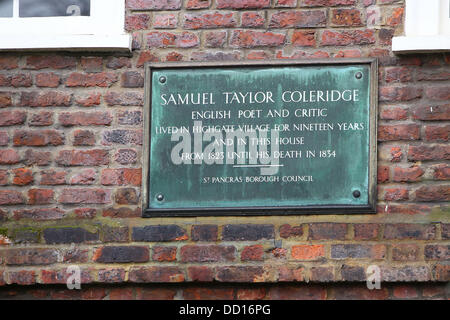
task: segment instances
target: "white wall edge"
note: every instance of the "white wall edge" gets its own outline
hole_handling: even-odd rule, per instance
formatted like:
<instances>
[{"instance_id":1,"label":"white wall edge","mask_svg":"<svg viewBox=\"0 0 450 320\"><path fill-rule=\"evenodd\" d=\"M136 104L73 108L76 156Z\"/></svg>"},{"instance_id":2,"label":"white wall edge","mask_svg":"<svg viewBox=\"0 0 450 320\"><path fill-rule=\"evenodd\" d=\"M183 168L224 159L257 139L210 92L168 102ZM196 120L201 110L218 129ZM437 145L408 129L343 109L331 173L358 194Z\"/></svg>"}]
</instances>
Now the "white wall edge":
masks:
<instances>
[{"instance_id":1,"label":"white wall edge","mask_svg":"<svg viewBox=\"0 0 450 320\"><path fill-rule=\"evenodd\" d=\"M71 50L78 51L82 50L95 51L131 51L131 46L132 40L131 35L127 34L111 35L104 35L86 34L84 35L28 35L0 35L0 51L13 50L31 50L35 49L40 50L50 49L55 50Z\"/></svg>"},{"instance_id":2,"label":"white wall edge","mask_svg":"<svg viewBox=\"0 0 450 320\"><path fill-rule=\"evenodd\" d=\"M450 51L450 36L441 35L437 36L408 36L394 37L392 40L392 51L396 53L420 52L443 51Z\"/></svg>"}]
</instances>

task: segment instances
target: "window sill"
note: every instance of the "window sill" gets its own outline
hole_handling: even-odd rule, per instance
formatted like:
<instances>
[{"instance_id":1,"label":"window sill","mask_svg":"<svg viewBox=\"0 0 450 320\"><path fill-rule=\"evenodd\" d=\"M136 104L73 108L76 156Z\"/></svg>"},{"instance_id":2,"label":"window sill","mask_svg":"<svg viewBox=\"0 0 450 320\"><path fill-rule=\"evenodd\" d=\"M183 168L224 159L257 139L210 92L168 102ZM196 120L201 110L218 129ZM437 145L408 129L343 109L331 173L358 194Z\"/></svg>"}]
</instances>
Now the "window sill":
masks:
<instances>
[{"instance_id":1,"label":"window sill","mask_svg":"<svg viewBox=\"0 0 450 320\"><path fill-rule=\"evenodd\" d=\"M0 35L0 51L21 50L53 50L76 51L84 50L95 51L131 51L131 36L127 34L109 35L99 35L88 34L84 35L8 35Z\"/></svg>"},{"instance_id":2,"label":"window sill","mask_svg":"<svg viewBox=\"0 0 450 320\"><path fill-rule=\"evenodd\" d=\"M431 52L450 51L450 36L440 35L436 36L410 36L394 37L392 41L392 48L393 52L398 53L404 53L427 52Z\"/></svg>"}]
</instances>

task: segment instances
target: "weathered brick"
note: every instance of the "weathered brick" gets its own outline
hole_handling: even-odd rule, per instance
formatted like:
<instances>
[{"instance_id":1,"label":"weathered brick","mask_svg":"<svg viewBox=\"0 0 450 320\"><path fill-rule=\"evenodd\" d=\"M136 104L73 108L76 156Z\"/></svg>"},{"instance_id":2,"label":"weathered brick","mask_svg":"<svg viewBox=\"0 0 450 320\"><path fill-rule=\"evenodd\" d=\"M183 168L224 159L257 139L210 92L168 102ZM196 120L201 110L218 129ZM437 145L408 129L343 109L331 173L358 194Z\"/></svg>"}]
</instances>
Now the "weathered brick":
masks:
<instances>
[{"instance_id":1,"label":"weathered brick","mask_svg":"<svg viewBox=\"0 0 450 320\"><path fill-rule=\"evenodd\" d=\"M51 55L49 56L33 56L27 57L26 62L26 69L38 70L47 68L54 69L72 69L76 67L76 59L75 57L55 55Z\"/></svg>"},{"instance_id":2,"label":"weathered brick","mask_svg":"<svg viewBox=\"0 0 450 320\"><path fill-rule=\"evenodd\" d=\"M334 31L326 30L322 32L321 43L324 46L340 46L357 45L372 44L376 42L376 39L374 30L368 29L366 30L340 31Z\"/></svg>"},{"instance_id":3,"label":"weathered brick","mask_svg":"<svg viewBox=\"0 0 450 320\"><path fill-rule=\"evenodd\" d=\"M228 224L223 227L222 236L222 240L227 241L254 241L264 239L274 239L274 226L269 224L263 224L259 225L255 224Z\"/></svg>"},{"instance_id":4,"label":"weathered brick","mask_svg":"<svg viewBox=\"0 0 450 320\"><path fill-rule=\"evenodd\" d=\"M264 271L263 267L257 266L229 266L225 267L217 267L216 269L215 280L222 282L261 282L263 278Z\"/></svg>"},{"instance_id":5,"label":"weathered brick","mask_svg":"<svg viewBox=\"0 0 450 320\"><path fill-rule=\"evenodd\" d=\"M420 249L418 245L414 244L395 244L392 248L392 260L397 261L415 261L420 260Z\"/></svg>"},{"instance_id":6,"label":"weathered brick","mask_svg":"<svg viewBox=\"0 0 450 320\"><path fill-rule=\"evenodd\" d=\"M186 48L190 48L198 46L200 44L200 40L197 34L190 32L186 31L177 33L173 32L165 32L155 31L146 34L147 46L150 48L165 48L169 47Z\"/></svg>"},{"instance_id":7,"label":"weathered brick","mask_svg":"<svg viewBox=\"0 0 450 320\"><path fill-rule=\"evenodd\" d=\"M433 173L433 178L436 180L450 180L450 166L446 164L440 164L432 167L434 172Z\"/></svg>"},{"instance_id":8,"label":"weathered brick","mask_svg":"<svg viewBox=\"0 0 450 320\"><path fill-rule=\"evenodd\" d=\"M212 282L214 278L214 274L213 269L207 266L191 266L187 268L187 269L188 276L191 281L208 282Z\"/></svg>"},{"instance_id":9,"label":"weathered brick","mask_svg":"<svg viewBox=\"0 0 450 320\"><path fill-rule=\"evenodd\" d=\"M241 253L241 261L263 261L264 255L264 250L263 246L259 245L254 245L250 246L245 246Z\"/></svg>"},{"instance_id":10,"label":"weathered brick","mask_svg":"<svg viewBox=\"0 0 450 320\"><path fill-rule=\"evenodd\" d=\"M141 74L141 73L133 71L128 71L121 74L121 86L125 88L142 88L144 85L144 78Z\"/></svg>"},{"instance_id":11,"label":"weathered brick","mask_svg":"<svg viewBox=\"0 0 450 320\"><path fill-rule=\"evenodd\" d=\"M0 205L9 205L24 204L25 200L23 196L20 192L13 190L7 190L4 189L0 190Z\"/></svg>"},{"instance_id":12,"label":"weathered brick","mask_svg":"<svg viewBox=\"0 0 450 320\"><path fill-rule=\"evenodd\" d=\"M215 262L234 261L235 255L236 250L234 246L205 245L186 245L181 248L180 253L181 261L186 262Z\"/></svg>"},{"instance_id":13,"label":"weathered brick","mask_svg":"<svg viewBox=\"0 0 450 320\"><path fill-rule=\"evenodd\" d=\"M91 146L95 145L96 142L95 133L89 130L75 130L73 133L73 145L76 146Z\"/></svg>"},{"instance_id":14,"label":"weathered brick","mask_svg":"<svg viewBox=\"0 0 450 320\"><path fill-rule=\"evenodd\" d=\"M108 106L141 106L143 105L143 101L144 99L142 93L134 92L128 92L128 91L123 93L113 92L109 92L104 96L105 102L106 102Z\"/></svg>"},{"instance_id":15,"label":"weathered brick","mask_svg":"<svg viewBox=\"0 0 450 320\"><path fill-rule=\"evenodd\" d=\"M340 26L359 26L363 25L361 18L361 13L359 10L355 9L333 9L331 12L331 21L333 25Z\"/></svg>"},{"instance_id":16,"label":"weathered brick","mask_svg":"<svg viewBox=\"0 0 450 320\"><path fill-rule=\"evenodd\" d=\"M309 28L324 27L326 24L326 12L321 10L305 11L294 11L290 10L288 11L281 11L273 14L269 23L269 27L274 28Z\"/></svg>"},{"instance_id":17,"label":"weathered brick","mask_svg":"<svg viewBox=\"0 0 450 320\"><path fill-rule=\"evenodd\" d=\"M331 246L331 258L334 259L360 258L383 259L386 257L386 247L383 245L371 245L349 244L337 244Z\"/></svg>"},{"instance_id":18,"label":"weathered brick","mask_svg":"<svg viewBox=\"0 0 450 320\"><path fill-rule=\"evenodd\" d=\"M436 225L420 224L386 224L384 232L384 239L418 239L425 240L434 239L436 235Z\"/></svg>"},{"instance_id":19,"label":"weathered brick","mask_svg":"<svg viewBox=\"0 0 450 320\"><path fill-rule=\"evenodd\" d=\"M66 172L64 171L46 170L41 172L41 176L40 185L61 185L66 183Z\"/></svg>"},{"instance_id":20,"label":"weathered brick","mask_svg":"<svg viewBox=\"0 0 450 320\"><path fill-rule=\"evenodd\" d=\"M205 9L209 8L210 4L210 0L188 0L186 3L186 8L189 9Z\"/></svg>"},{"instance_id":21,"label":"weathered brick","mask_svg":"<svg viewBox=\"0 0 450 320\"><path fill-rule=\"evenodd\" d=\"M175 261L176 259L177 247L171 246L157 246L152 248L152 259L153 261L164 262L164 261L168 262Z\"/></svg>"},{"instance_id":22,"label":"weathered brick","mask_svg":"<svg viewBox=\"0 0 450 320\"><path fill-rule=\"evenodd\" d=\"M270 7L270 0L217 0L217 8L220 9L255 9L266 8Z\"/></svg>"},{"instance_id":23,"label":"weathered brick","mask_svg":"<svg viewBox=\"0 0 450 320\"><path fill-rule=\"evenodd\" d=\"M18 249L8 249L5 253L4 257L6 265L47 265L52 264L57 262L58 255L56 250L52 249L24 248Z\"/></svg>"},{"instance_id":24,"label":"weathered brick","mask_svg":"<svg viewBox=\"0 0 450 320\"><path fill-rule=\"evenodd\" d=\"M141 209L140 208L136 208L122 207L118 208L110 207L112 208L107 208L103 210L102 215L105 217L120 218L124 218L141 217L142 213Z\"/></svg>"},{"instance_id":25,"label":"weathered brick","mask_svg":"<svg viewBox=\"0 0 450 320\"><path fill-rule=\"evenodd\" d=\"M347 225L342 223L313 223L309 225L309 234L308 239L311 240L334 239L335 240L343 240L346 238L347 230Z\"/></svg>"},{"instance_id":26,"label":"weathered brick","mask_svg":"<svg viewBox=\"0 0 450 320\"><path fill-rule=\"evenodd\" d=\"M184 272L180 268L176 267L170 267L157 266L153 267L134 267L130 269L129 274L129 282L139 283L156 282L154 283L165 282L183 282L185 278Z\"/></svg>"},{"instance_id":27,"label":"weathered brick","mask_svg":"<svg viewBox=\"0 0 450 320\"><path fill-rule=\"evenodd\" d=\"M106 283L121 283L125 281L125 270L121 268L109 268L105 269L102 269L98 271L98 276L99 282Z\"/></svg>"},{"instance_id":28,"label":"weathered brick","mask_svg":"<svg viewBox=\"0 0 450 320\"><path fill-rule=\"evenodd\" d=\"M145 262L149 261L149 248L146 246L107 246L98 248L94 253L93 261L101 263L122 263L141 262Z\"/></svg>"},{"instance_id":29,"label":"weathered brick","mask_svg":"<svg viewBox=\"0 0 450 320\"><path fill-rule=\"evenodd\" d=\"M300 0L301 4L301 6L307 7L324 6L328 7L331 6L348 6L356 4L356 0Z\"/></svg>"},{"instance_id":30,"label":"weathered brick","mask_svg":"<svg viewBox=\"0 0 450 320\"><path fill-rule=\"evenodd\" d=\"M0 149L0 164L3 165L15 164L20 162L20 157L18 153L15 150L11 149Z\"/></svg>"},{"instance_id":31,"label":"weathered brick","mask_svg":"<svg viewBox=\"0 0 450 320\"><path fill-rule=\"evenodd\" d=\"M291 253L292 258L296 260L300 260L311 261L320 260L324 259L325 251L325 246L323 245L294 245L296 246L292 246Z\"/></svg>"},{"instance_id":32,"label":"weathered brick","mask_svg":"<svg viewBox=\"0 0 450 320\"><path fill-rule=\"evenodd\" d=\"M174 288L156 288L142 287L140 288L136 288L136 300L174 300L175 294L176 296L177 290Z\"/></svg>"},{"instance_id":33,"label":"weathered brick","mask_svg":"<svg viewBox=\"0 0 450 320\"><path fill-rule=\"evenodd\" d=\"M61 150L55 160L58 165L63 166L92 166L105 165L109 164L109 154L107 150L95 149L91 150Z\"/></svg>"},{"instance_id":34,"label":"weathered brick","mask_svg":"<svg viewBox=\"0 0 450 320\"><path fill-rule=\"evenodd\" d=\"M431 185L426 185L428 186L423 186L416 190L415 195L416 201L427 201L425 202L434 201L441 201L443 202L450 201L450 185L437 185L439 186Z\"/></svg>"},{"instance_id":35,"label":"weathered brick","mask_svg":"<svg viewBox=\"0 0 450 320\"><path fill-rule=\"evenodd\" d=\"M364 268L360 266L356 266L344 265L341 268L341 275L343 280L345 281L358 282L362 281L366 281L367 278L366 273Z\"/></svg>"},{"instance_id":36,"label":"weathered brick","mask_svg":"<svg viewBox=\"0 0 450 320\"><path fill-rule=\"evenodd\" d=\"M40 73L36 75L36 86L40 87L44 87L55 88L59 86L61 81L61 77L54 73L50 72L48 73Z\"/></svg>"},{"instance_id":37,"label":"weathered brick","mask_svg":"<svg viewBox=\"0 0 450 320\"><path fill-rule=\"evenodd\" d=\"M177 10L181 8L181 0L129 0L125 2L128 9L137 10Z\"/></svg>"},{"instance_id":38,"label":"weathered brick","mask_svg":"<svg viewBox=\"0 0 450 320\"><path fill-rule=\"evenodd\" d=\"M0 56L0 70L9 70L18 68L18 60L19 60L17 56Z\"/></svg>"},{"instance_id":39,"label":"weathered brick","mask_svg":"<svg viewBox=\"0 0 450 320\"><path fill-rule=\"evenodd\" d=\"M115 202L118 204L138 204L139 200L139 196L135 189L131 188L121 188L116 191L115 196Z\"/></svg>"},{"instance_id":40,"label":"weathered brick","mask_svg":"<svg viewBox=\"0 0 450 320\"><path fill-rule=\"evenodd\" d=\"M24 123L26 119L26 112L20 111L0 111L0 126L11 126L24 124Z\"/></svg>"},{"instance_id":41,"label":"weathered brick","mask_svg":"<svg viewBox=\"0 0 450 320\"><path fill-rule=\"evenodd\" d=\"M54 227L44 229L43 234L44 241L48 244L62 244L79 243L97 241L99 240L99 236L98 231L91 232L85 229L78 227Z\"/></svg>"},{"instance_id":42,"label":"weathered brick","mask_svg":"<svg viewBox=\"0 0 450 320\"><path fill-rule=\"evenodd\" d=\"M429 267L425 266L411 266L395 267L385 266L381 268L381 275L382 281L391 282L399 282L406 281L410 282L415 281L419 282L426 281L430 280L430 272Z\"/></svg>"},{"instance_id":43,"label":"weathered brick","mask_svg":"<svg viewBox=\"0 0 450 320\"><path fill-rule=\"evenodd\" d=\"M276 286L269 289L268 295L269 299L274 300L325 300L327 295L327 291L324 287L315 285L307 284L309 285L295 286Z\"/></svg>"},{"instance_id":44,"label":"weathered brick","mask_svg":"<svg viewBox=\"0 0 450 320\"><path fill-rule=\"evenodd\" d=\"M234 48L241 48L268 47L273 47L281 45L285 42L286 35L282 33L277 33L260 31L242 30L234 30L231 36L230 42L230 46Z\"/></svg>"},{"instance_id":45,"label":"weathered brick","mask_svg":"<svg viewBox=\"0 0 450 320\"><path fill-rule=\"evenodd\" d=\"M137 154L136 150L132 149L119 149L114 156L114 160L118 163L124 165L137 163Z\"/></svg>"},{"instance_id":46,"label":"weathered brick","mask_svg":"<svg viewBox=\"0 0 450 320\"><path fill-rule=\"evenodd\" d=\"M28 122L30 126L49 126L53 124L53 112L47 112L43 111L45 112L41 112L34 114L32 114Z\"/></svg>"},{"instance_id":47,"label":"weathered brick","mask_svg":"<svg viewBox=\"0 0 450 320\"><path fill-rule=\"evenodd\" d=\"M192 241L217 241L218 233L218 226L216 225L193 225L191 231L191 237Z\"/></svg>"},{"instance_id":48,"label":"weathered brick","mask_svg":"<svg viewBox=\"0 0 450 320\"><path fill-rule=\"evenodd\" d=\"M103 58L101 57L82 57L81 60L81 68L86 72L90 73L94 73L101 72L103 69Z\"/></svg>"},{"instance_id":49,"label":"weathered brick","mask_svg":"<svg viewBox=\"0 0 450 320\"><path fill-rule=\"evenodd\" d=\"M188 238L186 230L177 225L154 225L156 226L134 227L132 233L132 240L137 242L141 241L148 242L176 241L187 240Z\"/></svg>"},{"instance_id":50,"label":"weathered brick","mask_svg":"<svg viewBox=\"0 0 450 320\"><path fill-rule=\"evenodd\" d=\"M285 224L281 226L279 230L280 236L281 238L285 238L286 239L292 237L301 237L303 234L303 227L301 226L292 226L288 224Z\"/></svg>"},{"instance_id":51,"label":"weathered brick","mask_svg":"<svg viewBox=\"0 0 450 320\"><path fill-rule=\"evenodd\" d=\"M101 204L110 203L111 199L111 193L109 190L99 189L77 189L63 189L59 198L58 197L58 202L65 204Z\"/></svg>"},{"instance_id":52,"label":"weathered brick","mask_svg":"<svg viewBox=\"0 0 450 320\"><path fill-rule=\"evenodd\" d=\"M427 245L426 244L424 252L426 261L427 260L450 260L450 246L448 245Z\"/></svg>"},{"instance_id":53,"label":"weathered brick","mask_svg":"<svg viewBox=\"0 0 450 320\"><path fill-rule=\"evenodd\" d=\"M445 142L449 140L450 132L450 125L444 126L428 126L428 124L425 128L425 135L424 140L428 141Z\"/></svg>"},{"instance_id":54,"label":"weathered brick","mask_svg":"<svg viewBox=\"0 0 450 320\"><path fill-rule=\"evenodd\" d=\"M69 107L72 103L72 94L55 91L44 91L38 92L22 92L20 96L20 106L27 107Z\"/></svg>"},{"instance_id":55,"label":"weathered brick","mask_svg":"<svg viewBox=\"0 0 450 320\"><path fill-rule=\"evenodd\" d=\"M85 94L79 95L75 97L75 102L78 106L85 107L92 107L100 104L101 102L101 94L99 93L92 92Z\"/></svg>"},{"instance_id":56,"label":"weathered brick","mask_svg":"<svg viewBox=\"0 0 450 320\"><path fill-rule=\"evenodd\" d=\"M28 191L28 203L33 205L44 204L48 204L53 202L54 191L51 189L31 189L29 190Z\"/></svg>"},{"instance_id":57,"label":"weathered brick","mask_svg":"<svg viewBox=\"0 0 450 320\"><path fill-rule=\"evenodd\" d=\"M112 115L108 112L64 112L59 115L59 123L63 126L108 126L112 123L113 119Z\"/></svg>"},{"instance_id":58,"label":"weathered brick","mask_svg":"<svg viewBox=\"0 0 450 320\"><path fill-rule=\"evenodd\" d=\"M10 284L27 285L31 285L36 283L36 275L34 270L23 270L19 271L11 271L7 272L7 279L8 279L7 283Z\"/></svg>"},{"instance_id":59,"label":"weathered brick","mask_svg":"<svg viewBox=\"0 0 450 320\"><path fill-rule=\"evenodd\" d=\"M65 139L64 134L59 131L53 130L19 130L14 132L13 141L14 146L56 146L64 144Z\"/></svg>"},{"instance_id":60,"label":"weathered brick","mask_svg":"<svg viewBox=\"0 0 450 320\"><path fill-rule=\"evenodd\" d=\"M70 177L69 183L75 185L89 185L94 183L96 178L96 171L93 169L85 169L75 174Z\"/></svg>"},{"instance_id":61,"label":"weathered brick","mask_svg":"<svg viewBox=\"0 0 450 320\"><path fill-rule=\"evenodd\" d=\"M409 200L409 191L408 189L400 188L390 188L384 190L384 200L389 201L402 201Z\"/></svg>"},{"instance_id":62,"label":"weathered brick","mask_svg":"<svg viewBox=\"0 0 450 320\"><path fill-rule=\"evenodd\" d=\"M222 28L237 27L237 22L234 13L230 12L224 13L217 11L213 11L209 12L204 12L197 14L191 13L193 14L188 13L184 14L183 29L203 29L218 28Z\"/></svg>"},{"instance_id":63,"label":"weathered brick","mask_svg":"<svg viewBox=\"0 0 450 320\"><path fill-rule=\"evenodd\" d=\"M113 226L103 225L101 228L101 240L103 243L108 242L128 242L129 240L129 227L127 226L116 226L118 227Z\"/></svg>"},{"instance_id":64,"label":"weathered brick","mask_svg":"<svg viewBox=\"0 0 450 320\"><path fill-rule=\"evenodd\" d=\"M113 73L106 72L98 73L91 73L85 74L76 72L69 75L64 83L68 87L109 87L113 85L118 79L117 75Z\"/></svg>"},{"instance_id":65,"label":"weathered brick","mask_svg":"<svg viewBox=\"0 0 450 320\"><path fill-rule=\"evenodd\" d=\"M29 219L37 221L56 220L62 219L66 217L66 212L58 208L38 208L36 209L27 209L15 210L13 214L15 220L25 219Z\"/></svg>"},{"instance_id":66,"label":"weathered brick","mask_svg":"<svg viewBox=\"0 0 450 320\"><path fill-rule=\"evenodd\" d=\"M101 177L101 185L130 185L141 186L142 176L141 177L142 169L124 168L122 169L106 169L102 170Z\"/></svg>"},{"instance_id":67,"label":"weathered brick","mask_svg":"<svg viewBox=\"0 0 450 320\"><path fill-rule=\"evenodd\" d=\"M243 12L241 15L241 26L245 28L254 28L263 27L265 23L265 13L263 12L250 11L248 12Z\"/></svg>"},{"instance_id":68,"label":"weathered brick","mask_svg":"<svg viewBox=\"0 0 450 320\"><path fill-rule=\"evenodd\" d=\"M421 145L417 146L409 146L408 153L408 157L407 155L409 161L416 161L437 160L450 160L450 146L446 145L431 145L433 146L425 145Z\"/></svg>"},{"instance_id":69,"label":"weathered brick","mask_svg":"<svg viewBox=\"0 0 450 320\"><path fill-rule=\"evenodd\" d=\"M420 181L424 173L425 173L423 169L419 167L413 167L407 168L395 167L394 170L394 174L392 180L396 182L413 182Z\"/></svg>"}]
</instances>

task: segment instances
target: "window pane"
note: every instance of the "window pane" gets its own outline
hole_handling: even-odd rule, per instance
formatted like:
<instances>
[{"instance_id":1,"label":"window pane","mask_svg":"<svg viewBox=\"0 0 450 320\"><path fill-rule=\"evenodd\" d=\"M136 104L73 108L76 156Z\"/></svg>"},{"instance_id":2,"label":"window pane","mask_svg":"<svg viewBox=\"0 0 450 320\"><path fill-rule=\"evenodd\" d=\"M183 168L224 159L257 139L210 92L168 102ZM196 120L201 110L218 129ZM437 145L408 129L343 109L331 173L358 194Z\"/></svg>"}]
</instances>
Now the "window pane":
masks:
<instances>
[{"instance_id":1,"label":"window pane","mask_svg":"<svg viewBox=\"0 0 450 320\"><path fill-rule=\"evenodd\" d=\"M0 17L12 17L13 15L13 0L0 0Z\"/></svg>"},{"instance_id":2,"label":"window pane","mask_svg":"<svg viewBox=\"0 0 450 320\"><path fill-rule=\"evenodd\" d=\"M19 17L44 17L67 16L90 16L90 0L19 0Z\"/></svg>"}]
</instances>

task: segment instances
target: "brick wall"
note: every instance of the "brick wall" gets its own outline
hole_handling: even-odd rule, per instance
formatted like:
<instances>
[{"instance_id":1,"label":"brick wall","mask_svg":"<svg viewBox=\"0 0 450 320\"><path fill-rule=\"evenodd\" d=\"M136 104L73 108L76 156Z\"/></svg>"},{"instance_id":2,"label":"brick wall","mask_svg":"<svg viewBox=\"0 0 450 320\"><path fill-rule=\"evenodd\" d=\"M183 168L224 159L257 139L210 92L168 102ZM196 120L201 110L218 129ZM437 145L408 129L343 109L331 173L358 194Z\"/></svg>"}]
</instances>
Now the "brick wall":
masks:
<instances>
[{"instance_id":1,"label":"brick wall","mask_svg":"<svg viewBox=\"0 0 450 320\"><path fill-rule=\"evenodd\" d=\"M395 55L391 52L391 38L403 32L403 0L127 0L126 29L133 34L133 52L129 54L107 53L16 52L0 53L0 285L64 284L68 275L65 268L73 264L81 266L83 284L130 284L178 282L180 287L196 282L245 283L318 282L326 290L339 290L339 282L365 282L365 267L375 264L381 268L383 282L424 282L425 290L433 291L431 282L450 281L449 246L450 242L449 185L450 53ZM377 57L380 63L379 76L378 213L374 215L306 215L279 217L216 217L142 219L140 207L143 127L144 63L150 61L214 61L221 60L340 58L345 57Z\"/></svg>"}]
</instances>

